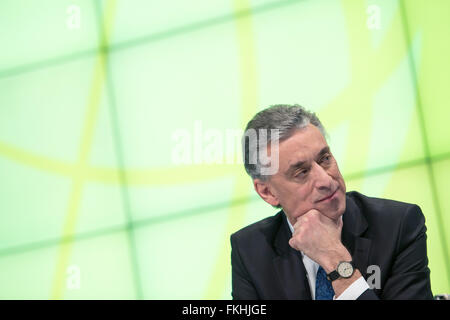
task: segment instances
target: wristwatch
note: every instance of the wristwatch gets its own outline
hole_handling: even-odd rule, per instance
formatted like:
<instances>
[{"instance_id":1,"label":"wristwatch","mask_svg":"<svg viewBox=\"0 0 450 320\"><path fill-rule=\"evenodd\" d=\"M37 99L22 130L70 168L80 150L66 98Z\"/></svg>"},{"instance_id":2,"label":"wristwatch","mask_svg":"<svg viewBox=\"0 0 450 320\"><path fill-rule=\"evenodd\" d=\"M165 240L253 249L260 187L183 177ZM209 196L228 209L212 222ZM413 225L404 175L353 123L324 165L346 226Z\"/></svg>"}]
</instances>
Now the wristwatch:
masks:
<instances>
[{"instance_id":1,"label":"wristwatch","mask_svg":"<svg viewBox=\"0 0 450 320\"><path fill-rule=\"evenodd\" d=\"M355 268L353 261L340 261L338 265L336 269L337 270L332 271L331 273L327 274L327 278L329 281L333 281L339 278L349 278L353 275Z\"/></svg>"}]
</instances>

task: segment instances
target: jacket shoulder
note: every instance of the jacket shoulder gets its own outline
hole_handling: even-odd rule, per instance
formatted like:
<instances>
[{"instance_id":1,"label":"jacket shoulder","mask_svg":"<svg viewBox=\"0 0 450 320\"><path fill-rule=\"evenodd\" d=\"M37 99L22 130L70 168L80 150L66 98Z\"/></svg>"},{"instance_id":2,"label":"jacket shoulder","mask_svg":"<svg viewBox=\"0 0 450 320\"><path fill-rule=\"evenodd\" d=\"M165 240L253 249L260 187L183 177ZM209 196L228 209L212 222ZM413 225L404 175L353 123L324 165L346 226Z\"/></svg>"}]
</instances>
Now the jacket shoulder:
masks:
<instances>
[{"instance_id":1,"label":"jacket shoulder","mask_svg":"<svg viewBox=\"0 0 450 320\"><path fill-rule=\"evenodd\" d=\"M411 206L415 206L415 204L391 199L384 198L380 198L368 196L356 191L351 191L346 193L347 197L351 198L352 199L362 205L372 206L376 208L386 207L385 206L397 208L403 208Z\"/></svg>"},{"instance_id":2,"label":"jacket shoulder","mask_svg":"<svg viewBox=\"0 0 450 320\"><path fill-rule=\"evenodd\" d=\"M373 197L367 196L356 191L351 191L346 193L347 197L354 201L360 209L366 209L363 211L376 211L380 213L390 214L393 212L403 212L407 209L414 207L419 207L415 204L409 203L390 199Z\"/></svg>"},{"instance_id":3,"label":"jacket shoulder","mask_svg":"<svg viewBox=\"0 0 450 320\"><path fill-rule=\"evenodd\" d=\"M262 240L260 239L265 237L268 241L273 240L280 226L283 221L284 216L284 212L282 210L273 216L268 217L253 223L237 231L231 235L231 241L238 241L253 242Z\"/></svg>"},{"instance_id":4,"label":"jacket shoulder","mask_svg":"<svg viewBox=\"0 0 450 320\"><path fill-rule=\"evenodd\" d=\"M390 227L397 228L406 220L407 221L413 220L417 222L424 220L423 213L418 205L411 203L389 199L366 196L356 191L347 192L347 201L353 201L360 210L360 211L370 225L379 225L389 229Z\"/></svg>"}]
</instances>

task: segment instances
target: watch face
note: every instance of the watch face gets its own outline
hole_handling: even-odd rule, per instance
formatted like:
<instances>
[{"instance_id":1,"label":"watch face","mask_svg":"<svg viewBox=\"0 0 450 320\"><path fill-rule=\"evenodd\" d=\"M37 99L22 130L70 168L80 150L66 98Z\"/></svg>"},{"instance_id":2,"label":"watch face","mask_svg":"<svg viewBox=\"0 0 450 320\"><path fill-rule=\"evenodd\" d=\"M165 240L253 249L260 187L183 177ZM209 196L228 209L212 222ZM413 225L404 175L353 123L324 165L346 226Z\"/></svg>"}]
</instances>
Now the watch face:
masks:
<instances>
[{"instance_id":1,"label":"watch face","mask_svg":"<svg viewBox=\"0 0 450 320\"><path fill-rule=\"evenodd\" d=\"M352 276L354 270L352 264L348 262L342 262L338 265L337 270L337 271L342 278L348 278Z\"/></svg>"}]
</instances>

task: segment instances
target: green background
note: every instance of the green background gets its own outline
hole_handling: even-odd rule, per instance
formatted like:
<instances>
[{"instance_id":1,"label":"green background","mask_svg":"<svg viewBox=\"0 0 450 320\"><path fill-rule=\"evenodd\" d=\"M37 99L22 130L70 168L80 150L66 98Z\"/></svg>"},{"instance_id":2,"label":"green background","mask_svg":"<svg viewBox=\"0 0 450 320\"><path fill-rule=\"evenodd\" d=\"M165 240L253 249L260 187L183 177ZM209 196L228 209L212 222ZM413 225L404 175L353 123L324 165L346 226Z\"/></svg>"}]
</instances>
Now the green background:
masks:
<instances>
[{"instance_id":1,"label":"green background","mask_svg":"<svg viewBox=\"0 0 450 320\"><path fill-rule=\"evenodd\" d=\"M241 164L174 164L171 157L174 146L173 133L179 129L194 133L194 123L200 120L204 129L242 129L258 110L277 103L298 103L317 113L330 135L329 141L349 190L357 190L370 196L389 198L419 204L426 217L433 294L450 292L450 198L448 194L450 175L450 0L425 0L331 1L320 0L276 1L263 0L193 1L96 0L4 0L0 1L0 245L0 299L231 299L230 233L277 212L257 196ZM67 27L73 13L67 11L72 4L80 9L80 28ZM370 28L371 5L379 7L379 28ZM73 266L80 271L79 289L68 286Z\"/></svg>"}]
</instances>

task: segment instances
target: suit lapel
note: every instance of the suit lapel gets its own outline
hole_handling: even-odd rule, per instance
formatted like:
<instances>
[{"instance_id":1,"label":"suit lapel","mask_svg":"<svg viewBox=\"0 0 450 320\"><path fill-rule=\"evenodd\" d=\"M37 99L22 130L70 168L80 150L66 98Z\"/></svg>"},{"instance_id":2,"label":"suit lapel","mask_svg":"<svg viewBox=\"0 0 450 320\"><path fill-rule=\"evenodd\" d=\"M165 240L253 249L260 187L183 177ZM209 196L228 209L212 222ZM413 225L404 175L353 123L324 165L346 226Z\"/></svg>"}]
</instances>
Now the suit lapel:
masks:
<instances>
[{"instance_id":1,"label":"suit lapel","mask_svg":"<svg viewBox=\"0 0 450 320\"><path fill-rule=\"evenodd\" d=\"M301 253L290 247L288 242L291 236L284 212L282 212L282 221L279 229L275 237L274 244L278 255L273 258L273 264L276 271L276 275L279 279L278 283L281 285L280 292L284 295L284 299L311 300L311 296L308 282L306 276L306 271L302 261Z\"/></svg>"},{"instance_id":2,"label":"suit lapel","mask_svg":"<svg viewBox=\"0 0 450 320\"><path fill-rule=\"evenodd\" d=\"M347 196L346 209L343 216L343 228L341 236L342 242L349 251L352 256L353 261L356 267L366 279L366 272L368 264L369 253L371 245L371 240L361 236L366 230L368 226L367 222L356 203L351 197Z\"/></svg>"}]
</instances>

